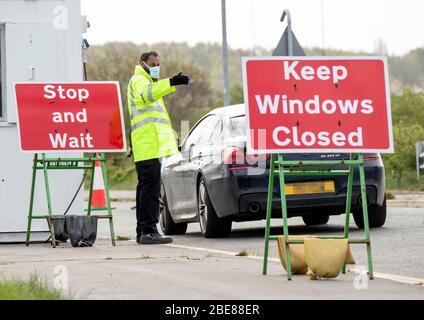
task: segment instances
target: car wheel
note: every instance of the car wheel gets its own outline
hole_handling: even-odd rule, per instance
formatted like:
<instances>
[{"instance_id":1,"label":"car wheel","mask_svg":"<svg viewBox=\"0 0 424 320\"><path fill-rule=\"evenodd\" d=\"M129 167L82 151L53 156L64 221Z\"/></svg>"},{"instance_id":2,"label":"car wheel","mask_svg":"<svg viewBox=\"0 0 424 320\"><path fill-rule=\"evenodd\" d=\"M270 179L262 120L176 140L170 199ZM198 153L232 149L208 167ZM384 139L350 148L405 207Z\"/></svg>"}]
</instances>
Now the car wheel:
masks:
<instances>
[{"instance_id":1,"label":"car wheel","mask_svg":"<svg viewBox=\"0 0 424 320\"><path fill-rule=\"evenodd\" d=\"M312 214L308 215L302 216L303 222L304 220L305 225L309 226L322 225L327 224L329 220L329 216L327 215L317 215Z\"/></svg>"},{"instance_id":2,"label":"car wheel","mask_svg":"<svg viewBox=\"0 0 424 320\"><path fill-rule=\"evenodd\" d=\"M166 235L178 235L185 234L187 229L187 223L175 223L173 219L170 214L168 206L166 197L163 186L161 187L160 208L160 216L159 221L162 232Z\"/></svg>"},{"instance_id":3,"label":"car wheel","mask_svg":"<svg viewBox=\"0 0 424 320\"><path fill-rule=\"evenodd\" d=\"M203 178L200 181L198 191L198 210L200 227L202 235L206 238L212 238L227 237L231 233L231 229L232 221L227 218L219 218L216 214L209 197Z\"/></svg>"},{"instance_id":4,"label":"car wheel","mask_svg":"<svg viewBox=\"0 0 424 320\"><path fill-rule=\"evenodd\" d=\"M381 227L385 224L387 213L386 201L386 197L385 197L382 205L380 206L376 205L368 206L368 213L369 227L372 228L376 228ZM362 229L364 228L364 224L363 215L362 209L353 212L354 221L358 228Z\"/></svg>"}]
</instances>

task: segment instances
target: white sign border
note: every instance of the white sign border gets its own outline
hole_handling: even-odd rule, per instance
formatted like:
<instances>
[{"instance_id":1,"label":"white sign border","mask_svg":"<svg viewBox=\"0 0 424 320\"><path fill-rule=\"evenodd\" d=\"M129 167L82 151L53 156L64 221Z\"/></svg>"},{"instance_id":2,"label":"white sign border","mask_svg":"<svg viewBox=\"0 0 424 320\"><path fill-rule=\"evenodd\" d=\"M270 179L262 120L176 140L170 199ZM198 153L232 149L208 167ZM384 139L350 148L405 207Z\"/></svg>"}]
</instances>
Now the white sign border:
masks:
<instances>
[{"instance_id":1,"label":"white sign border","mask_svg":"<svg viewBox=\"0 0 424 320\"><path fill-rule=\"evenodd\" d=\"M122 153L127 152L128 149L127 146L124 116L122 104L121 92L120 88L119 81L83 81L79 82L75 81L69 81L65 82L61 81L54 81L50 82L42 81L43 82L38 81L36 82L29 81L25 82L16 82L13 84L13 88L15 100L15 106L17 119L18 135L18 140L20 152L25 153ZM62 84L69 85L100 84L114 84L117 88L121 121L121 127L123 135L123 149L88 149L66 150L61 149L55 150L24 150L22 146L20 124L18 103L17 102L16 86L21 84L36 84L41 85L46 84L53 84L58 85Z\"/></svg>"},{"instance_id":2,"label":"white sign border","mask_svg":"<svg viewBox=\"0 0 424 320\"><path fill-rule=\"evenodd\" d=\"M264 56L258 57L248 56L246 57L242 57L242 69L243 89L246 121L246 149L248 154L291 153L370 153L394 153L393 131L392 126L390 90L388 72L387 56ZM386 99L386 106L388 114L389 146L387 149L310 149L305 148L301 149L276 149L256 150L251 147L249 110L248 89L248 85L246 67L247 62L254 60L343 60L379 60L383 62L384 68Z\"/></svg>"}]
</instances>

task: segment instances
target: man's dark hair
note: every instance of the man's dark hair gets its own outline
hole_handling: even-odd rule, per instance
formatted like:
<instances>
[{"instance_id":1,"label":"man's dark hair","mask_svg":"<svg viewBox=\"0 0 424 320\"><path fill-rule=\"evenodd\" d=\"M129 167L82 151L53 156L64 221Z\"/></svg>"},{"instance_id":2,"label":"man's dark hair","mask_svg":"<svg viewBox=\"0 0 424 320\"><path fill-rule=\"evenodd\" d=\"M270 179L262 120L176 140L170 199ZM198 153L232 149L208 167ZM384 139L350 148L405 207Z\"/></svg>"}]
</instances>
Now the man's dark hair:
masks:
<instances>
[{"instance_id":1,"label":"man's dark hair","mask_svg":"<svg viewBox=\"0 0 424 320\"><path fill-rule=\"evenodd\" d=\"M149 58L150 57L152 56L157 57L159 56L157 52L153 51L149 51L147 52L143 52L140 56L139 62L143 62L142 61L146 62Z\"/></svg>"}]
</instances>

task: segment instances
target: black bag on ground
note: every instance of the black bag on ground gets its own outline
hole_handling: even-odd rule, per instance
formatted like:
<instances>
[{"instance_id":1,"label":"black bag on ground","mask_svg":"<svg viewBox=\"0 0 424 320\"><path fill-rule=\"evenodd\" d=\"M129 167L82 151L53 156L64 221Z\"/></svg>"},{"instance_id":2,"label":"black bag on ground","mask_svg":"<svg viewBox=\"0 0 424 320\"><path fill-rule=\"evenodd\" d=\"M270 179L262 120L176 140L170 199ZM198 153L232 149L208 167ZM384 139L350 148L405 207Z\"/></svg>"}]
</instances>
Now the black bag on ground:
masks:
<instances>
[{"instance_id":1,"label":"black bag on ground","mask_svg":"<svg viewBox=\"0 0 424 320\"><path fill-rule=\"evenodd\" d=\"M52 223L53 223L55 237L56 241L65 242L69 239L69 235L66 229L65 219L52 219Z\"/></svg>"},{"instance_id":2,"label":"black bag on ground","mask_svg":"<svg viewBox=\"0 0 424 320\"><path fill-rule=\"evenodd\" d=\"M71 244L74 247L91 247L94 243L96 239L97 232L97 228L98 216L81 216L73 215L71 216L66 216L66 229L69 235Z\"/></svg>"}]
</instances>

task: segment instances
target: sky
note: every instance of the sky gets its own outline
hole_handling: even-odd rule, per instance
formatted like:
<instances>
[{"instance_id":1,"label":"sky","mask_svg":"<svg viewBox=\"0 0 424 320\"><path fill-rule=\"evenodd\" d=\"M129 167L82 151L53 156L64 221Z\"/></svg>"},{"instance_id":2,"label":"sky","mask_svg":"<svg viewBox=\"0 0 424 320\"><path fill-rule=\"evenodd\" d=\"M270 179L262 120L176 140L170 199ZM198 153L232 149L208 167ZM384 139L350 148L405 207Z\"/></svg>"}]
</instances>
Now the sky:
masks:
<instances>
[{"instance_id":1,"label":"sky","mask_svg":"<svg viewBox=\"0 0 424 320\"><path fill-rule=\"evenodd\" d=\"M389 54L401 55L412 49L424 46L424 0L242 0L226 0L227 14L227 33L228 43L231 48L251 49L257 46L272 50L278 42L285 27L285 23L279 22L284 9L289 9L292 17L292 28L301 45L307 47L331 48L357 51L374 52L378 41L382 40L386 45ZM192 45L198 42L222 42L221 11L221 0L81 0L82 14L86 15L91 25L86 37L91 44L100 44L110 41L128 41L151 44L164 41L186 42Z\"/></svg>"}]
</instances>

